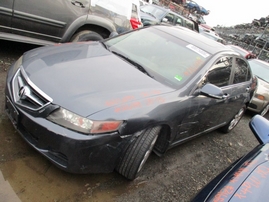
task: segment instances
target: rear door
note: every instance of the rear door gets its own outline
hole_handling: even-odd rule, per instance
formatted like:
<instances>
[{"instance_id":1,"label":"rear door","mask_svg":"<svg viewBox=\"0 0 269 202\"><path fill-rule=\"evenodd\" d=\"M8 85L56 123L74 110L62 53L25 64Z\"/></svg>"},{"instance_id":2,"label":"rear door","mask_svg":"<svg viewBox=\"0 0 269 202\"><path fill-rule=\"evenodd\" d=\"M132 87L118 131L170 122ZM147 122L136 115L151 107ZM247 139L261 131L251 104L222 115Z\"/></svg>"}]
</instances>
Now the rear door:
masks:
<instances>
[{"instance_id":1,"label":"rear door","mask_svg":"<svg viewBox=\"0 0 269 202\"><path fill-rule=\"evenodd\" d=\"M0 32L11 32L11 22L13 11L13 0L1 0L0 3Z\"/></svg>"},{"instance_id":2,"label":"rear door","mask_svg":"<svg viewBox=\"0 0 269 202\"><path fill-rule=\"evenodd\" d=\"M52 41L58 42L61 38L66 30L70 25L73 22L83 16L80 21L86 20L89 9L89 0L80 0L76 1L70 0L14 0L14 15L12 23L13 31L15 34L19 34L25 36Z\"/></svg>"},{"instance_id":3,"label":"rear door","mask_svg":"<svg viewBox=\"0 0 269 202\"><path fill-rule=\"evenodd\" d=\"M230 99L230 103L224 111L223 109L223 114L221 118L220 117L220 122L224 122L227 121L227 117L230 121L235 114L235 112L238 112L241 107L250 100L250 94L252 82L252 76L250 68L248 64L245 60L241 58L235 57L233 61L233 65L232 74L231 84L229 85L230 89L229 95Z\"/></svg>"}]
</instances>

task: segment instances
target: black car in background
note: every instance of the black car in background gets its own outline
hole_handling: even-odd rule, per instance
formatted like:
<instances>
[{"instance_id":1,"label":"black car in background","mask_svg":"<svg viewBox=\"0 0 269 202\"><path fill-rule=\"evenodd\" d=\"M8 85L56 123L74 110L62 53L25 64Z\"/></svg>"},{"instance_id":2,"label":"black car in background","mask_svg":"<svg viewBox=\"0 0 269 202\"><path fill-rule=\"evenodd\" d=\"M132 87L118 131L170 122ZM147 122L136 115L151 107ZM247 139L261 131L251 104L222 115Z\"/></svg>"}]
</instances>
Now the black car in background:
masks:
<instances>
[{"instance_id":1,"label":"black car in background","mask_svg":"<svg viewBox=\"0 0 269 202\"><path fill-rule=\"evenodd\" d=\"M253 133L257 139L260 144L247 154L239 159L221 173L209 183L193 198L192 202L207 202L211 201L232 202L257 202L268 201L269 197L268 189L269 183L269 138L268 134L269 128L269 121L265 118L259 115L254 116L249 125Z\"/></svg>"},{"instance_id":2,"label":"black car in background","mask_svg":"<svg viewBox=\"0 0 269 202\"><path fill-rule=\"evenodd\" d=\"M172 26L150 26L117 36L101 42L84 42L42 47L25 53L16 63L11 66L7 75L5 92L6 98L5 110L8 116L21 136L33 147L58 167L71 173L107 173L115 170L127 178L132 180L136 177L148 158L152 150L159 156L163 155L169 149L217 128L226 133L231 131L237 124L241 118L251 97L253 82L252 73L245 58L236 52L223 45L185 28Z\"/></svg>"},{"instance_id":3,"label":"black car in background","mask_svg":"<svg viewBox=\"0 0 269 202\"><path fill-rule=\"evenodd\" d=\"M177 26L182 26L194 31L199 32L199 30L198 23L192 20L186 18L168 9L160 6L149 4L147 5L141 6L140 10L141 12L141 20L144 26L156 25L161 24L167 24Z\"/></svg>"},{"instance_id":4,"label":"black car in background","mask_svg":"<svg viewBox=\"0 0 269 202\"><path fill-rule=\"evenodd\" d=\"M139 0L115 0L77 0L29 0L25 1L17 0L0 0L0 39L16 41L42 45L46 44L70 42L80 41L99 40L107 38L111 36L135 29L142 26L139 11L140 5Z\"/></svg>"}]
</instances>

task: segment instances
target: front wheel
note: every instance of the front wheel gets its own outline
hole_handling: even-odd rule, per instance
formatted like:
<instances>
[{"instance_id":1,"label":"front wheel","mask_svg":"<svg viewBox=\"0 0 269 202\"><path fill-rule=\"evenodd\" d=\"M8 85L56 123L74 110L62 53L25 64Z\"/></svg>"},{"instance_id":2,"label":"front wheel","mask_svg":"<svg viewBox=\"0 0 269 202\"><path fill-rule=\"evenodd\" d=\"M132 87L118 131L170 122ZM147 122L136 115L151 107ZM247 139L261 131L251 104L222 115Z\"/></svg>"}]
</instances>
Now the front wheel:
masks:
<instances>
[{"instance_id":1,"label":"front wheel","mask_svg":"<svg viewBox=\"0 0 269 202\"><path fill-rule=\"evenodd\" d=\"M141 170L149 156L153 148L158 137L158 135L161 129L161 126L155 126L157 127L150 128L143 131L137 139L130 144L126 151L123 155L117 167L116 166L116 171L128 179L131 180L135 179Z\"/></svg>"},{"instance_id":2,"label":"front wheel","mask_svg":"<svg viewBox=\"0 0 269 202\"><path fill-rule=\"evenodd\" d=\"M220 128L221 131L225 133L228 133L235 128L235 127L239 122L240 120L243 116L246 109L246 106L243 106L238 112L232 119L231 121L224 126Z\"/></svg>"},{"instance_id":3,"label":"front wheel","mask_svg":"<svg viewBox=\"0 0 269 202\"><path fill-rule=\"evenodd\" d=\"M72 37L70 41L73 42L90 41L99 41L103 39L103 37L99 34L96 32L89 30L84 30L82 31L81 31L77 33Z\"/></svg>"}]
</instances>

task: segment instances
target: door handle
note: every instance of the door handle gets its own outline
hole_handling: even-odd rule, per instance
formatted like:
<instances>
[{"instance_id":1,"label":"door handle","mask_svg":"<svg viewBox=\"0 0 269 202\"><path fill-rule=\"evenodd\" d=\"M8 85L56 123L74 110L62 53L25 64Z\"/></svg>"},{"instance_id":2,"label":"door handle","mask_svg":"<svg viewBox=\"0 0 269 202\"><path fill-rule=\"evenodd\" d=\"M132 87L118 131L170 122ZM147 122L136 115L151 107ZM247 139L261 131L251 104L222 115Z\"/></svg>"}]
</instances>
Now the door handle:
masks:
<instances>
[{"instance_id":1,"label":"door handle","mask_svg":"<svg viewBox=\"0 0 269 202\"><path fill-rule=\"evenodd\" d=\"M85 6L83 5L84 4L78 1L71 1L71 3L75 6L83 8L85 8Z\"/></svg>"},{"instance_id":2,"label":"door handle","mask_svg":"<svg viewBox=\"0 0 269 202\"><path fill-rule=\"evenodd\" d=\"M249 92L250 91L250 87L247 87L246 90L246 92Z\"/></svg>"}]
</instances>

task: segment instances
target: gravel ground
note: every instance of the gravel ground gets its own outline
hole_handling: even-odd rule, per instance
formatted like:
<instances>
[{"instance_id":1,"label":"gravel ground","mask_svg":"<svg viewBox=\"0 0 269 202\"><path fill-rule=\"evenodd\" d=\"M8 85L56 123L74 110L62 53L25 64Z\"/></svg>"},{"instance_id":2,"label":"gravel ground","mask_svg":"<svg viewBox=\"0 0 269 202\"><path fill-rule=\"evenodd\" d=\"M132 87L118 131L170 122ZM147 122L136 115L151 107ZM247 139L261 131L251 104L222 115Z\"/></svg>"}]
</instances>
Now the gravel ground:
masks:
<instances>
[{"instance_id":1,"label":"gravel ground","mask_svg":"<svg viewBox=\"0 0 269 202\"><path fill-rule=\"evenodd\" d=\"M84 201L116 201L120 202L169 201L190 201L193 196L206 184L220 172L238 158L255 147L258 143L247 125L253 115L247 112L236 128L230 134L223 134L217 131L209 133L189 142L170 150L161 158L155 155L151 155L146 164L139 177L133 181L128 181L116 173L92 175L75 175L64 172L55 167L38 153L28 146L19 136L15 131L4 113L4 92L6 72L8 68L23 52L36 47L36 46L12 42L0 41L0 116L0 140L0 181L0 201Z\"/></svg>"}]
</instances>

